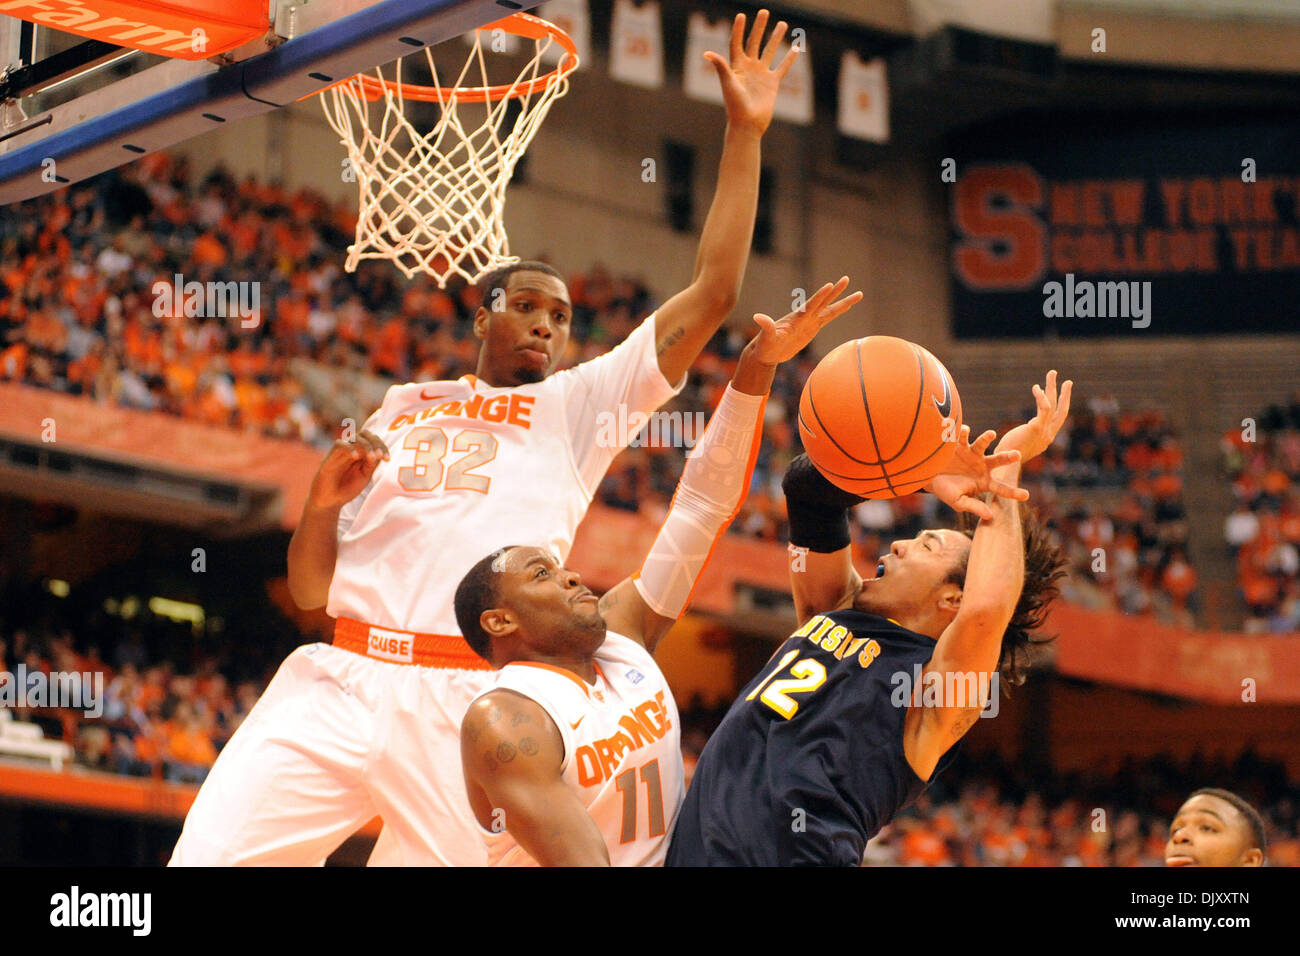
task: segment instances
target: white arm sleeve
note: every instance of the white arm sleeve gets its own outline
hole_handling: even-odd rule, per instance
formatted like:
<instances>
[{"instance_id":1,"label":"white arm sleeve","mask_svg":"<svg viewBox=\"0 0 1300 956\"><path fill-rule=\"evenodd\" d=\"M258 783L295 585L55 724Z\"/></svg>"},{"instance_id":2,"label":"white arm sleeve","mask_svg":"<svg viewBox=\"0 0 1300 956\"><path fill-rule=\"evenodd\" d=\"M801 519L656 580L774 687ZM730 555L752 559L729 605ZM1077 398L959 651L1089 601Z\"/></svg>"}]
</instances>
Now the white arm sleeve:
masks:
<instances>
[{"instance_id":1,"label":"white arm sleeve","mask_svg":"<svg viewBox=\"0 0 1300 956\"><path fill-rule=\"evenodd\" d=\"M588 493L593 495L613 459L638 434L652 412L683 388L686 375L676 385L668 383L660 369L656 352L655 315L651 314L622 343L603 355L556 374L564 380L567 423L576 466Z\"/></svg>"},{"instance_id":2,"label":"white arm sleeve","mask_svg":"<svg viewBox=\"0 0 1300 956\"><path fill-rule=\"evenodd\" d=\"M665 522L633 583L639 594L656 614L675 619L686 609L697 580L715 544L738 512L747 492L758 451L766 397L743 394L729 385L703 436L688 459Z\"/></svg>"}]
</instances>

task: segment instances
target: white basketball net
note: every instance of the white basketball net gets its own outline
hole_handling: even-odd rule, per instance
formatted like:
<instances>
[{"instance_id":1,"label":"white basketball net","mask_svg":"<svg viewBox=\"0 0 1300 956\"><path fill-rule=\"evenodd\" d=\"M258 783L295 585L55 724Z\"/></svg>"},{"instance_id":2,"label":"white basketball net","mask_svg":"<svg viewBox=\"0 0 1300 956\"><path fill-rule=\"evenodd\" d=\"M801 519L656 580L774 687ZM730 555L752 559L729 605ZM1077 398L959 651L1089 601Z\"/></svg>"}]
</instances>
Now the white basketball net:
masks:
<instances>
[{"instance_id":1,"label":"white basketball net","mask_svg":"<svg viewBox=\"0 0 1300 956\"><path fill-rule=\"evenodd\" d=\"M423 49L432 76L430 101L439 114L431 129L421 132L408 120L402 82L402 58L396 61L392 82L378 68L373 73L383 84L382 96L371 102L357 77L321 92L324 113L346 148L361 191L355 242L348 247L345 269L352 273L362 259L390 259L409 279L421 271L433 276L441 288L456 273L471 282L488 270L520 260L510 254L503 220L506 189L519 159L529 145L554 101L567 92L569 65L534 90L528 88L548 71L541 59L553 41L549 35L533 41L533 58L509 87L511 95L479 102L465 102L466 91L490 88L482 47L484 31L476 31L472 50L454 84L442 84L429 47ZM502 135L513 99L519 111L510 129ZM466 78L476 63L481 84L467 84Z\"/></svg>"}]
</instances>

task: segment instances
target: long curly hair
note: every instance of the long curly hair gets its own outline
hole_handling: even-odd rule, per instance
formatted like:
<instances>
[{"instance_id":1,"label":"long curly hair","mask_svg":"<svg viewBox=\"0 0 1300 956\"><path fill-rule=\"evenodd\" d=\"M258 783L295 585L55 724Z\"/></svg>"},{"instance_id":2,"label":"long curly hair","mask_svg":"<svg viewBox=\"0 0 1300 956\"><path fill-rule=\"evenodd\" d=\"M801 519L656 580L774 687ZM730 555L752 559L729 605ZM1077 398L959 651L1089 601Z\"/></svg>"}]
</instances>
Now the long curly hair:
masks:
<instances>
[{"instance_id":1,"label":"long curly hair","mask_svg":"<svg viewBox=\"0 0 1300 956\"><path fill-rule=\"evenodd\" d=\"M1024 547L1024 583L1011 619L1003 636L998 670L1004 688L1023 685L1032 659L1032 648L1055 640L1056 635L1045 636L1036 634L1044 622L1051 604L1059 595L1059 580L1066 575L1067 558L1062 548L1053 544L1047 527L1035 508L1021 503L1019 507ZM957 530L972 538L978 519L966 513L959 513ZM964 588L969 550L947 580Z\"/></svg>"}]
</instances>

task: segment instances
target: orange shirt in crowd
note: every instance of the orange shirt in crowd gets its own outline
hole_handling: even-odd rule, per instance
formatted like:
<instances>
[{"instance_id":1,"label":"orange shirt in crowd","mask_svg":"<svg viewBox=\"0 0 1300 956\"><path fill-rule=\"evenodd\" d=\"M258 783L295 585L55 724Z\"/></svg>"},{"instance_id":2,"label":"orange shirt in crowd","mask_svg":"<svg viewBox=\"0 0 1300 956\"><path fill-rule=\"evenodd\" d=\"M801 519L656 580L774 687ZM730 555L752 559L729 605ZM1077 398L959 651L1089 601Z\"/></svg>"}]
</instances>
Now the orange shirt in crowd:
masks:
<instances>
[{"instance_id":1,"label":"orange shirt in crowd","mask_svg":"<svg viewBox=\"0 0 1300 956\"><path fill-rule=\"evenodd\" d=\"M924 824L918 823L910 828L902 838L900 850L900 861L906 865L920 865L935 866L949 864L951 860L947 844Z\"/></svg>"},{"instance_id":2,"label":"orange shirt in crowd","mask_svg":"<svg viewBox=\"0 0 1300 956\"><path fill-rule=\"evenodd\" d=\"M214 745L209 737L200 730L173 727L168 735L167 749L171 759L185 763L210 766L216 761L217 753Z\"/></svg>"}]
</instances>

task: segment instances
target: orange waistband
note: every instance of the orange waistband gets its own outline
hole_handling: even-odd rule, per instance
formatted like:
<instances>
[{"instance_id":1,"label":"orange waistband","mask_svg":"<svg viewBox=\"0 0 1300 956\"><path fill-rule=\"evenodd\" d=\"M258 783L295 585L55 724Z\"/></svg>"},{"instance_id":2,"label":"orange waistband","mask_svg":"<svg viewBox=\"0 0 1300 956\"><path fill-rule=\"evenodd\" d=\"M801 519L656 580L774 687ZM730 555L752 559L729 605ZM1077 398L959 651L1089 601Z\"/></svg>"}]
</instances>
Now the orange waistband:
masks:
<instances>
[{"instance_id":1,"label":"orange waistband","mask_svg":"<svg viewBox=\"0 0 1300 956\"><path fill-rule=\"evenodd\" d=\"M460 635L422 634L370 625L353 619L338 618L335 625L333 645L368 657L393 663L459 670L492 670L491 665L473 651Z\"/></svg>"}]
</instances>

